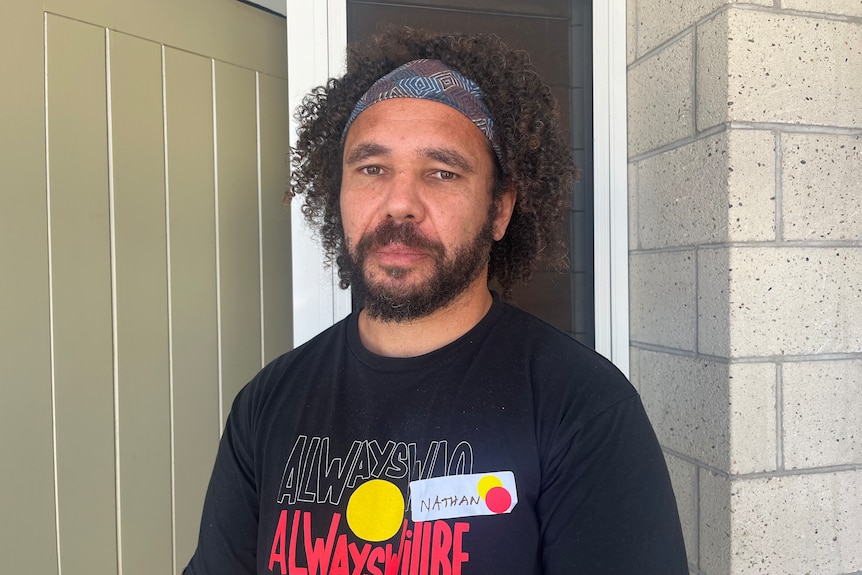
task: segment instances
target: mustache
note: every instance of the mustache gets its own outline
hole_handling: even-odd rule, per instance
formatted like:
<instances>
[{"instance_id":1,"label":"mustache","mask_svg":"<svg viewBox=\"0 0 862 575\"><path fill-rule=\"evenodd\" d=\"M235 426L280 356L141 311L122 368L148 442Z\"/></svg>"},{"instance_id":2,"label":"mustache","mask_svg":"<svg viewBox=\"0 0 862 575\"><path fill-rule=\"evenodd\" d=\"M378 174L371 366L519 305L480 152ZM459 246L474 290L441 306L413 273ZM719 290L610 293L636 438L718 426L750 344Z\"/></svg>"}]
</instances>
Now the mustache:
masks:
<instances>
[{"instance_id":1,"label":"mustache","mask_svg":"<svg viewBox=\"0 0 862 575\"><path fill-rule=\"evenodd\" d=\"M392 220L387 220L378 225L374 230L364 235L357 245L357 253L364 254L375 248L384 247L391 244L398 244L436 254L442 255L444 251L442 244L431 240L419 231L415 224L408 222L399 223Z\"/></svg>"}]
</instances>

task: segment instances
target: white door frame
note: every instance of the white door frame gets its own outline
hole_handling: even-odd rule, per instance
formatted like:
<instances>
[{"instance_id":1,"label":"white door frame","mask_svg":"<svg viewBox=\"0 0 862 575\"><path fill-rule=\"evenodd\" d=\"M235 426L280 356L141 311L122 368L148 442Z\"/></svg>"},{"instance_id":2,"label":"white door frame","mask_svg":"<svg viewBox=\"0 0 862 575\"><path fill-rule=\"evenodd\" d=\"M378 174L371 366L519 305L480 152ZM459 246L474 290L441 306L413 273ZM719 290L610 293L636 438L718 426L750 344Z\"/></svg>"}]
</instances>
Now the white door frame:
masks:
<instances>
[{"instance_id":1,"label":"white door frame","mask_svg":"<svg viewBox=\"0 0 862 575\"><path fill-rule=\"evenodd\" d=\"M622 372L629 376L628 221L627 156L626 53L626 0L593 1L593 70L594 222L595 349L613 361Z\"/></svg>"},{"instance_id":2,"label":"white door frame","mask_svg":"<svg viewBox=\"0 0 862 575\"><path fill-rule=\"evenodd\" d=\"M288 77L289 107L291 112L290 142L293 146L296 141L296 122L293 117L293 112L310 89L325 84L326 79L343 74L347 36L345 0L287 0ZM292 238L294 345L298 346L347 315L350 310L350 293L338 287L338 278L335 267L323 268L323 250L315 239L301 211L301 197L291 207Z\"/></svg>"},{"instance_id":3,"label":"white door frame","mask_svg":"<svg viewBox=\"0 0 862 575\"><path fill-rule=\"evenodd\" d=\"M611 360L627 375L629 368L627 182L625 28L626 0L593 1L594 137L594 240L596 349ZM291 112L300 102L303 94L343 71L346 42L346 0L287 0L288 76ZM306 226L299 207L295 206L292 211L294 322L294 342L299 345L346 315L350 308L350 294L338 288L338 279L334 269L323 270L321 250ZM291 120L291 143L295 142L295 123Z\"/></svg>"}]
</instances>

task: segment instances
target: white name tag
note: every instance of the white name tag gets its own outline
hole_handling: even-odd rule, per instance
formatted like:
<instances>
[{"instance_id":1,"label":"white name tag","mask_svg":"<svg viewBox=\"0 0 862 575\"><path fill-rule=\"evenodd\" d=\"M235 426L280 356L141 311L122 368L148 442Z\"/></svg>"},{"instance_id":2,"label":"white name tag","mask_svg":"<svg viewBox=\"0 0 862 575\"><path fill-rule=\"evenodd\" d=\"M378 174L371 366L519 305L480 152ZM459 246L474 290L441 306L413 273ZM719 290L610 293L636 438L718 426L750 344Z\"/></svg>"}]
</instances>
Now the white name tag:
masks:
<instances>
[{"instance_id":1,"label":"white name tag","mask_svg":"<svg viewBox=\"0 0 862 575\"><path fill-rule=\"evenodd\" d=\"M518 502L516 485L514 475L511 471L496 472L464 475L457 475L412 481L410 487L412 521L418 522L474 516L505 514L510 513Z\"/></svg>"}]
</instances>

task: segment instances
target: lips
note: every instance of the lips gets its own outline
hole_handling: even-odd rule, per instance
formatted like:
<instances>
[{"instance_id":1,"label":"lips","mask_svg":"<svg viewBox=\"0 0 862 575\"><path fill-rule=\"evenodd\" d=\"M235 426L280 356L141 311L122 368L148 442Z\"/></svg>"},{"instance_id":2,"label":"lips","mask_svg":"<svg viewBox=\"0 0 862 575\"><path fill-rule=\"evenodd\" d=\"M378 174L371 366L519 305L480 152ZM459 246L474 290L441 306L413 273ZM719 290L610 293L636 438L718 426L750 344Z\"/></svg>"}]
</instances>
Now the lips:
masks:
<instances>
[{"instance_id":1,"label":"lips","mask_svg":"<svg viewBox=\"0 0 862 575\"><path fill-rule=\"evenodd\" d=\"M398 223L391 221L385 221L374 230L363 237L357 246L357 250L362 258L372 255L382 266L403 267L414 265L426 258L441 258L444 252L442 245L427 238L412 223Z\"/></svg>"},{"instance_id":2,"label":"lips","mask_svg":"<svg viewBox=\"0 0 862 575\"><path fill-rule=\"evenodd\" d=\"M374 257L378 260L381 265L403 267L413 265L430 256L424 249L400 243L390 243L372 250Z\"/></svg>"}]
</instances>

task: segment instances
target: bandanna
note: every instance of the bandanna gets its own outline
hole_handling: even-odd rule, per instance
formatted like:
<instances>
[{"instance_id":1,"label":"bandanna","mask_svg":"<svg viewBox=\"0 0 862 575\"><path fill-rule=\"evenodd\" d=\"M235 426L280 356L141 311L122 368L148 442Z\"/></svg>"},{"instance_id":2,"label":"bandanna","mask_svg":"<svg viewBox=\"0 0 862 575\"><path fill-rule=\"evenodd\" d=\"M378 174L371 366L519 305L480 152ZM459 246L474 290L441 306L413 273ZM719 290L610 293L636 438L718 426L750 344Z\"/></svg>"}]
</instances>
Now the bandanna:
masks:
<instances>
[{"instance_id":1,"label":"bandanna","mask_svg":"<svg viewBox=\"0 0 862 575\"><path fill-rule=\"evenodd\" d=\"M342 144L346 137L347 131L359 114L371 106L384 100L396 98L413 98L430 100L445 104L460 112L475 124L488 139L499 162L503 164L503 158L495 125L478 85L441 61L432 59L419 59L407 63L378 79L358 101L348 119L342 135Z\"/></svg>"}]
</instances>

